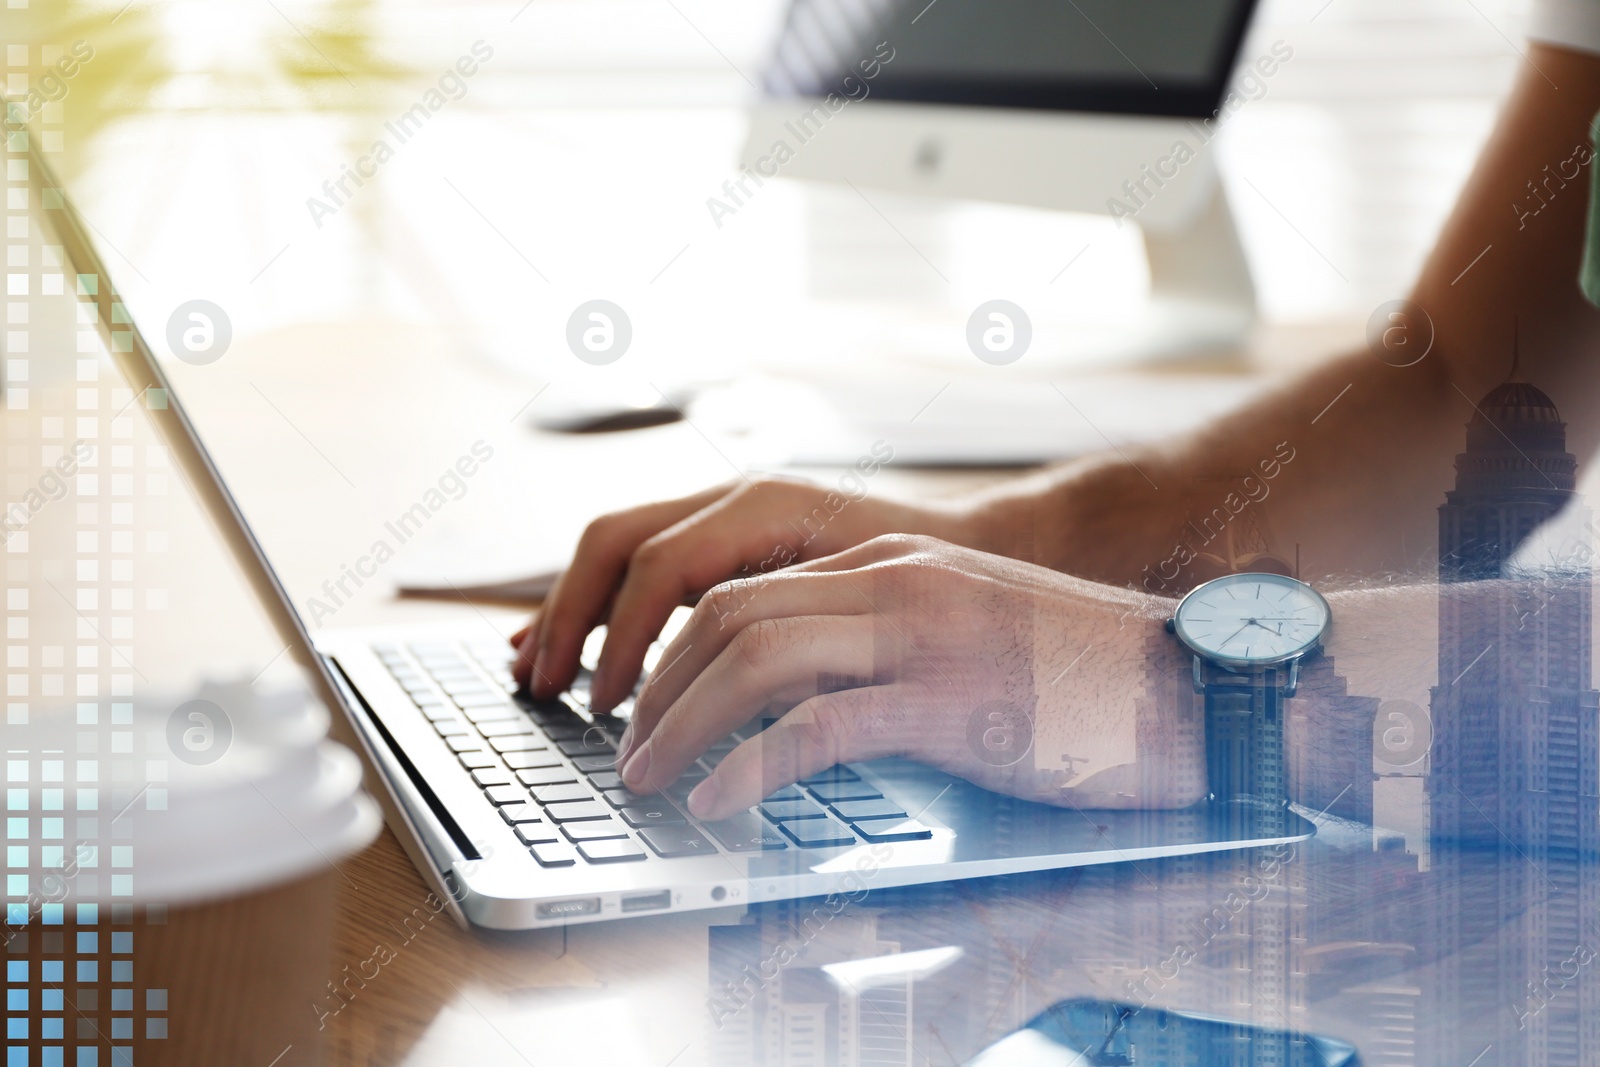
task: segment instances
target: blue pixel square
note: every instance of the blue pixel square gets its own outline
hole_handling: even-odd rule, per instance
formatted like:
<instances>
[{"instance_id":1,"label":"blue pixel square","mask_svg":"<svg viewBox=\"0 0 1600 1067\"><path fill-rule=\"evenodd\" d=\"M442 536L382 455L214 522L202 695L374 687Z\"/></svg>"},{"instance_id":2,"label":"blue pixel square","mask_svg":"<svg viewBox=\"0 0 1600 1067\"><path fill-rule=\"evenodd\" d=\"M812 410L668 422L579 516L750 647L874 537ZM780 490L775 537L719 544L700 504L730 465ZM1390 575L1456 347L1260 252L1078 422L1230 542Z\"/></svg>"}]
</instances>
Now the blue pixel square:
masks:
<instances>
[{"instance_id":1,"label":"blue pixel square","mask_svg":"<svg viewBox=\"0 0 1600 1067\"><path fill-rule=\"evenodd\" d=\"M127 954L132 952L133 936L131 932L125 931L112 933L112 953L117 954Z\"/></svg>"},{"instance_id":2,"label":"blue pixel square","mask_svg":"<svg viewBox=\"0 0 1600 1067\"><path fill-rule=\"evenodd\" d=\"M29 990L25 988L15 988L7 990L7 1010L23 1012L28 1011L29 997Z\"/></svg>"},{"instance_id":3,"label":"blue pixel square","mask_svg":"<svg viewBox=\"0 0 1600 1067\"><path fill-rule=\"evenodd\" d=\"M112 972L112 981L119 983L131 983L133 979L133 965L131 960L117 960L112 962L111 968Z\"/></svg>"},{"instance_id":4,"label":"blue pixel square","mask_svg":"<svg viewBox=\"0 0 1600 1067\"><path fill-rule=\"evenodd\" d=\"M77 951L80 955L89 954L94 954L98 952L98 934L94 932L78 932L77 937Z\"/></svg>"},{"instance_id":5,"label":"blue pixel square","mask_svg":"<svg viewBox=\"0 0 1600 1067\"><path fill-rule=\"evenodd\" d=\"M7 964L7 980L14 983L27 981L29 969L28 960L10 960Z\"/></svg>"},{"instance_id":6,"label":"blue pixel square","mask_svg":"<svg viewBox=\"0 0 1600 1067\"><path fill-rule=\"evenodd\" d=\"M42 980L49 983L60 983L64 981L64 965L62 960L47 960L42 962L41 973Z\"/></svg>"},{"instance_id":7,"label":"blue pixel square","mask_svg":"<svg viewBox=\"0 0 1600 1067\"><path fill-rule=\"evenodd\" d=\"M79 960L76 967L76 978L79 983L93 983L98 981L98 962L91 960Z\"/></svg>"}]
</instances>

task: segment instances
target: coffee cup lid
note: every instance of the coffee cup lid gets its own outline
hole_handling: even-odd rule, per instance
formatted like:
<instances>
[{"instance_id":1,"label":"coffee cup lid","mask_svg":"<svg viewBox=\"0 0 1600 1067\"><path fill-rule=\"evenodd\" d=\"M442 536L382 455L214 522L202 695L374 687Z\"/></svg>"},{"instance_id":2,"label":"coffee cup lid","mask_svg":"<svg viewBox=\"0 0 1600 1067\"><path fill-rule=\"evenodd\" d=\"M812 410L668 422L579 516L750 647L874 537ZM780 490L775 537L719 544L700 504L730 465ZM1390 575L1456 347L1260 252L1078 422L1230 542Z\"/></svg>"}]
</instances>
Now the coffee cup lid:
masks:
<instances>
[{"instance_id":1,"label":"coffee cup lid","mask_svg":"<svg viewBox=\"0 0 1600 1067\"><path fill-rule=\"evenodd\" d=\"M362 766L353 752L327 738L328 713L298 692L262 696L247 686L207 686L189 700L124 704L114 724L81 726L68 714L47 716L7 734L10 817L27 817L31 912L65 902L185 904L220 898L283 883L341 863L374 839L382 823L377 807L361 788ZM16 810L25 794L27 812Z\"/></svg>"}]
</instances>

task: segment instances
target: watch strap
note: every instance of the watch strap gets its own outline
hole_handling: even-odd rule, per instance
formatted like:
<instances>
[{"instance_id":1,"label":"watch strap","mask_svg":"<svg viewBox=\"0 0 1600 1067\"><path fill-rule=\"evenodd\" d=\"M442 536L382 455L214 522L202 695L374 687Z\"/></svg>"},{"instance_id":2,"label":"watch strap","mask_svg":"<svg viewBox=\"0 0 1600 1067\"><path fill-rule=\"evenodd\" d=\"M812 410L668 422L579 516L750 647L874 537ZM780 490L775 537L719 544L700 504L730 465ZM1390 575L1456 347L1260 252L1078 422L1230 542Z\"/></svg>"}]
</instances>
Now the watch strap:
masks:
<instances>
[{"instance_id":1,"label":"watch strap","mask_svg":"<svg viewBox=\"0 0 1600 1067\"><path fill-rule=\"evenodd\" d=\"M1236 673L1205 664L1196 656L1197 687L1204 698L1208 782L1212 801L1239 802L1276 811L1287 806L1286 749L1284 731L1284 703L1298 674L1294 664L1260 668L1247 673Z\"/></svg>"}]
</instances>

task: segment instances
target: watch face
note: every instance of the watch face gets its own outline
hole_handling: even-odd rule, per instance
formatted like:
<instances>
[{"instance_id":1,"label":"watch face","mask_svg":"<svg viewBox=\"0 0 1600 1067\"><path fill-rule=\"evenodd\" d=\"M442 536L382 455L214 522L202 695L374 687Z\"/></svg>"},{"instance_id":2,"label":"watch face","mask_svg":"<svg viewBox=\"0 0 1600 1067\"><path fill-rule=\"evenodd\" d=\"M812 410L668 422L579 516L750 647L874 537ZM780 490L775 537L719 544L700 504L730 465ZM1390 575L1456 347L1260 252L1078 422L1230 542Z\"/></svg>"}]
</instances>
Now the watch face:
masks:
<instances>
[{"instance_id":1,"label":"watch face","mask_svg":"<svg viewBox=\"0 0 1600 1067\"><path fill-rule=\"evenodd\" d=\"M1174 632L1186 646L1203 656L1229 665L1266 666L1291 660L1312 650L1319 643L1332 617L1326 600L1308 585L1293 578L1269 573L1247 573L1222 577L1195 588L1180 603L1174 615Z\"/></svg>"}]
</instances>

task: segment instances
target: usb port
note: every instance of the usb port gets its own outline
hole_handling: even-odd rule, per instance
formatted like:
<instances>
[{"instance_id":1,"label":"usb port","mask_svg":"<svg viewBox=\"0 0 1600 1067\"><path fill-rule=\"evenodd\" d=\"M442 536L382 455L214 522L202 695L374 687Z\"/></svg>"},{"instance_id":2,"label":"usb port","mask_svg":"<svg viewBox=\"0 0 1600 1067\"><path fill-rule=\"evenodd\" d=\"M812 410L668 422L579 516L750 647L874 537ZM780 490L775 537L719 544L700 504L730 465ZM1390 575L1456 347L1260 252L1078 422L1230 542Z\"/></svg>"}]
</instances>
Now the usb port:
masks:
<instances>
[{"instance_id":1,"label":"usb port","mask_svg":"<svg viewBox=\"0 0 1600 1067\"><path fill-rule=\"evenodd\" d=\"M538 904L536 908L537 917L541 919L551 919L598 914L602 908L600 898L596 897L543 903Z\"/></svg>"},{"instance_id":2,"label":"usb port","mask_svg":"<svg viewBox=\"0 0 1600 1067\"><path fill-rule=\"evenodd\" d=\"M656 893L623 897L621 901L621 911L625 913L660 910L670 907L672 902L672 890L664 890Z\"/></svg>"}]
</instances>

